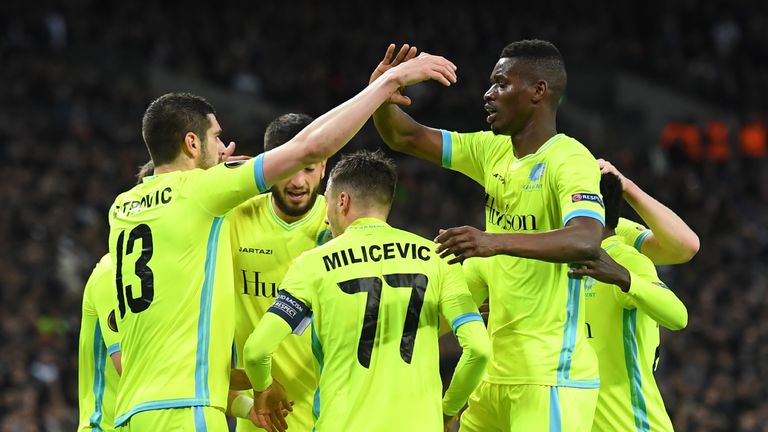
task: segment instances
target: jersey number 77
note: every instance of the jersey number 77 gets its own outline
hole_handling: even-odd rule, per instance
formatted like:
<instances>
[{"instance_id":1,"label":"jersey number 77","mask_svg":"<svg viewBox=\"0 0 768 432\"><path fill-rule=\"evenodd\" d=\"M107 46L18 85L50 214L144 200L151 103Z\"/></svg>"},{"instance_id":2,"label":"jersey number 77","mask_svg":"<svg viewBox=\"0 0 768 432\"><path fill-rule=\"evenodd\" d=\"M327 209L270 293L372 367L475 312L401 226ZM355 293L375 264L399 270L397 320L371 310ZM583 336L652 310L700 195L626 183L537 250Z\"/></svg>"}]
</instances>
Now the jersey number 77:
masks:
<instances>
[{"instance_id":1,"label":"jersey number 77","mask_svg":"<svg viewBox=\"0 0 768 432\"><path fill-rule=\"evenodd\" d=\"M337 283L342 291L348 294L366 293L367 297L365 311L358 348L358 361L364 368L369 368L378 322L380 300L383 283L381 277L364 277ZM387 285L393 288L412 288L401 339L400 350L401 358L410 365L412 357L420 315L428 282L427 276L419 273L400 273L383 275L383 278Z\"/></svg>"}]
</instances>

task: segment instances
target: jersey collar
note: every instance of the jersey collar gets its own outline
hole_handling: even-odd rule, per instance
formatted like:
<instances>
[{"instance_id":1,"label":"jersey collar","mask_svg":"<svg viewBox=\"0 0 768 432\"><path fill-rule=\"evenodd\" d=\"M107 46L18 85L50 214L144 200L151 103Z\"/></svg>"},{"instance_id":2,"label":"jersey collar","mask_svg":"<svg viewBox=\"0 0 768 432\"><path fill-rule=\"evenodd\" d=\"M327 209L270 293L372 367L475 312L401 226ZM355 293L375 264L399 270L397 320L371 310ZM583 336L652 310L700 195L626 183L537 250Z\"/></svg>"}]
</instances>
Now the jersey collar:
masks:
<instances>
[{"instance_id":1,"label":"jersey collar","mask_svg":"<svg viewBox=\"0 0 768 432\"><path fill-rule=\"evenodd\" d=\"M386 221L373 217L365 217L357 219L349 225L347 229L365 229L372 228L389 227Z\"/></svg>"},{"instance_id":2,"label":"jersey collar","mask_svg":"<svg viewBox=\"0 0 768 432\"><path fill-rule=\"evenodd\" d=\"M317 196L314 204L310 211L302 218L292 223L288 223L286 222L278 216L274 209L274 205L271 192L269 195L268 211L270 215L278 225L289 231L294 229L299 226L303 225L313 217L322 205L321 200L321 195Z\"/></svg>"},{"instance_id":3,"label":"jersey collar","mask_svg":"<svg viewBox=\"0 0 768 432\"><path fill-rule=\"evenodd\" d=\"M622 243L622 239L619 235L615 234L602 240L601 245L601 247L607 251L608 250L616 246L617 243Z\"/></svg>"}]
</instances>

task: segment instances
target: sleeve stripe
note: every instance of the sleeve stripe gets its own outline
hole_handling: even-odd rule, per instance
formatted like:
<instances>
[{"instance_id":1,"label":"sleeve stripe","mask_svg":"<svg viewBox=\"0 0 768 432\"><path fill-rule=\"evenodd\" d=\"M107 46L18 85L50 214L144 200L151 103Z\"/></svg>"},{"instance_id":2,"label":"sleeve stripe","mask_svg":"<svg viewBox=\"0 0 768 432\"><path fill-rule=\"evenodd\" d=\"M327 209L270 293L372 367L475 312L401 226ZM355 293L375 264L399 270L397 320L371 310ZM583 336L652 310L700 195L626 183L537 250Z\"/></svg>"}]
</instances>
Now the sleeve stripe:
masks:
<instances>
[{"instance_id":1,"label":"sleeve stripe","mask_svg":"<svg viewBox=\"0 0 768 432\"><path fill-rule=\"evenodd\" d=\"M452 158L452 137L450 132L441 129L442 141L442 166L446 168L451 168Z\"/></svg>"},{"instance_id":2,"label":"sleeve stripe","mask_svg":"<svg viewBox=\"0 0 768 432\"><path fill-rule=\"evenodd\" d=\"M641 251L642 244L643 244L645 240L652 232L651 230L647 230L643 232L635 239L634 245L635 249L639 252Z\"/></svg>"},{"instance_id":3,"label":"sleeve stripe","mask_svg":"<svg viewBox=\"0 0 768 432\"><path fill-rule=\"evenodd\" d=\"M117 352L121 352L120 343L116 343L111 345L107 348L108 355L110 356Z\"/></svg>"},{"instance_id":4,"label":"sleeve stripe","mask_svg":"<svg viewBox=\"0 0 768 432\"><path fill-rule=\"evenodd\" d=\"M597 212L592 210L582 209L578 209L572 211L565 216L563 220L563 225L565 225L572 219L576 217L589 217L600 221L603 226L605 226L605 222L604 217Z\"/></svg>"},{"instance_id":5,"label":"sleeve stripe","mask_svg":"<svg viewBox=\"0 0 768 432\"><path fill-rule=\"evenodd\" d=\"M451 322L451 325L454 335L460 326L469 322L477 321L484 322L480 314L476 312L471 312L469 313L463 314L457 317Z\"/></svg>"},{"instance_id":6,"label":"sleeve stripe","mask_svg":"<svg viewBox=\"0 0 768 432\"><path fill-rule=\"evenodd\" d=\"M260 153L255 159L254 166L254 176L257 187L260 193L265 193L269 189L265 182L263 169L263 165L264 153Z\"/></svg>"}]
</instances>

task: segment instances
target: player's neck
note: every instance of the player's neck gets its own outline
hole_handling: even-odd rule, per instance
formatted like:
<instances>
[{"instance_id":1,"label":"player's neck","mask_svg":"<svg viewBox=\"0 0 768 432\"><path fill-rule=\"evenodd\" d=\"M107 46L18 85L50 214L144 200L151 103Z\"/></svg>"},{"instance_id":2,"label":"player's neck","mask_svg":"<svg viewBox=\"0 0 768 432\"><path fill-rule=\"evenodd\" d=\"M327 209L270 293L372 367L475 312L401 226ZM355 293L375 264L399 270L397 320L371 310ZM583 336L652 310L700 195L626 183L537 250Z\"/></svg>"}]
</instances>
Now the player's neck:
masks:
<instances>
[{"instance_id":1,"label":"player's neck","mask_svg":"<svg viewBox=\"0 0 768 432\"><path fill-rule=\"evenodd\" d=\"M310 213L316 202L317 197L313 203L313 206L308 208L307 212L297 216L289 215L283 212L275 201L274 195L271 200L271 201L272 208L277 216L286 223L291 224L300 220L307 216Z\"/></svg>"},{"instance_id":2,"label":"player's neck","mask_svg":"<svg viewBox=\"0 0 768 432\"><path fill-rule=\"evenodd\" d=\"M533 117L523 129L511 137L513 147L515 155L518 159L537 152L547 141L557 134L555 119Z\"/></svg>"},{"instance_id":3,"label":"player's neck","mask_svg":"<svg viewBox=\"0 0 768 432\"><path fill-rule=\"evenodd\" d=\"M194 160L189 158L179 158L169 163L160 165L155 167L153 173L156 175L163 174L176 171L182 171L189 170L197 168L196 167Z\"/></svg>"}]
</instances>

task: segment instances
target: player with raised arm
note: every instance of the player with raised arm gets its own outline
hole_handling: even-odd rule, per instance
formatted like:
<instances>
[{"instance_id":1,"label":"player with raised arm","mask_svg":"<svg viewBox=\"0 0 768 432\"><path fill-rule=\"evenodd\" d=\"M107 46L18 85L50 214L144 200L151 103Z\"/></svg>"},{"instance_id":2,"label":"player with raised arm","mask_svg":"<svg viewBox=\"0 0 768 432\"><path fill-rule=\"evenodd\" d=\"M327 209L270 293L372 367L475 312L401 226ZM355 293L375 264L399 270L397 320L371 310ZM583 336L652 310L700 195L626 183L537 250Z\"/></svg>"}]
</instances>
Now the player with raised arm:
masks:
<instances>
[{"instance_id":1,"label":"player with raised arm","mask_svg":"<svg viewBox=\"0 0 768 432\"><path fill-rule=\"evenodd\" d=\"M116 426L124 430L142 431L171 429L221 431L227 428L224 412L227 405L232 343L234 335L234 301L231 247L228 224L223 218L233 208L305 167L325 160L350 140L376 108L401 87L434 78L447 86L455 80L455 66L442 57L423 55L391 71L380 84L370 85L351 99L318 118L287 143L247 161L217 163L225 148L219 137L221 130L212 106L200 97L188 94L167 94L153 101L143 116L142 133L155 167L153 176L117 197L109 213L110 228L109 249L115 268L116 304L124 370L117 395Z\"/></svg>"},{"instance_id":2,"label":"player with raised arm","mask_svg":"<svg viewBox=\"0 0 768 432\"><path fill-rule=\"evenodd\" d=\"M585 279L587 335L598 356L601 385L592 431L673 431L672 425L653 375L659 359L659 325L674 330L685 328L688 318L685 306L673 292L660 280L650 259L625 243L615 230L619 222L622 188L619 178L612 173L602 174L601 189L605 205L606 225L600 258L583 262L584 267L571 270L573 276L590 276Z\"/></svg>"},{"instance_id":3,"label":"player with raised arm","mask_svg":"<svg viewBox=\"0 0 768 432\"><path fill-rule=\"evenodd\" d=\"M585 338L582 280L568 276L568 264L597 257L603 230L603 209L599 191L599 171L597 161L580 142L556 131L556 113L566 88L566 71L558 48L543 40L517 41L504 48L490 76L491 86L484 96L490 132L459 133L430 128L419 124L395 105L410 102L396 95L374 113L376 128L389 147L464 173L485 187L486 232L468 226L441 231L436 239L439 253L456 256L449 262L456 263L470 257L489 257L484 267L491 307L488 327L492 344L492 358L483 383L477 388L461 421L463 431L588 430L592 423L600 379L594 351ZM374 80L389 67L414 56L416 50L400 51L392 61L392 46L370 79Z\"/></svg>"},{"instance_id":4,"label":"player with raised arm","mask_svg":"<svg viewBox=\"0 0 768 432\"><path fill-rule=\"evenodd\" d=\"M449 265L435 253L433 243L414 234L391 227L386 222L391 206L396 180L395 164L380 152L360 151L343 157L330 174L326 194L328 210L326 215L335 238L324 245L302 254L291 266L282 283L278 298L247 341L245 351L246 370L256 391L270 389L272 354L291 333L302 333L311 317L313 351L322 371L314 408L317 420L314 431L437 431L447 429L481 378L488 360L489 342L482 321L466 287L460 267ZM463 353L441 405L442 386L439 373L438 321L440 313L449 322L463 349Z\"/></svg>"},{"instance_id":5,"label":"player with raised arm","mask_svg":"<svg viewBox=\"0 0 768 432\"><path fill-rule=\"evenodd\" d=\"M631 205L648 227L644 226L625 218L620 218L614 231L627 243L648 257L657 265L681 264L690 261L699 250L700 244L698 236L678 215L648 194L632 181L624 176L609 162L602 159L598 159L602 174L611 173L620 178L624 200Z\"/></svg>"},{"instance_id":6,"label":"player with raised arm","mask_svg":"<svg viewBox=\"0 0 768 432\"><path fill-rule=\"evenodd\" d=\"M331 235L325 223L326 205L325 198L318 194L326 163L322 161L307 167L292 176L273 185L270 193L257 196L237 207L230 216L235 288L235 338L237 367L243 368L242 354L246 340L276 298L277 289L293 259L330 239ZM313 426L312 406L317 383L317 373L311 348L311 339L308 331L304 336L287 339L275 354L274 376L285 388L295 402L292 414L285 419L290 430L309 431ZM264 135L264 150L268 151L284 144L312 122L312 116L292 113L280 116L270 123ZM250 420L238 418L237 431L257 430Z\"/></svg>"}]
</instances>

